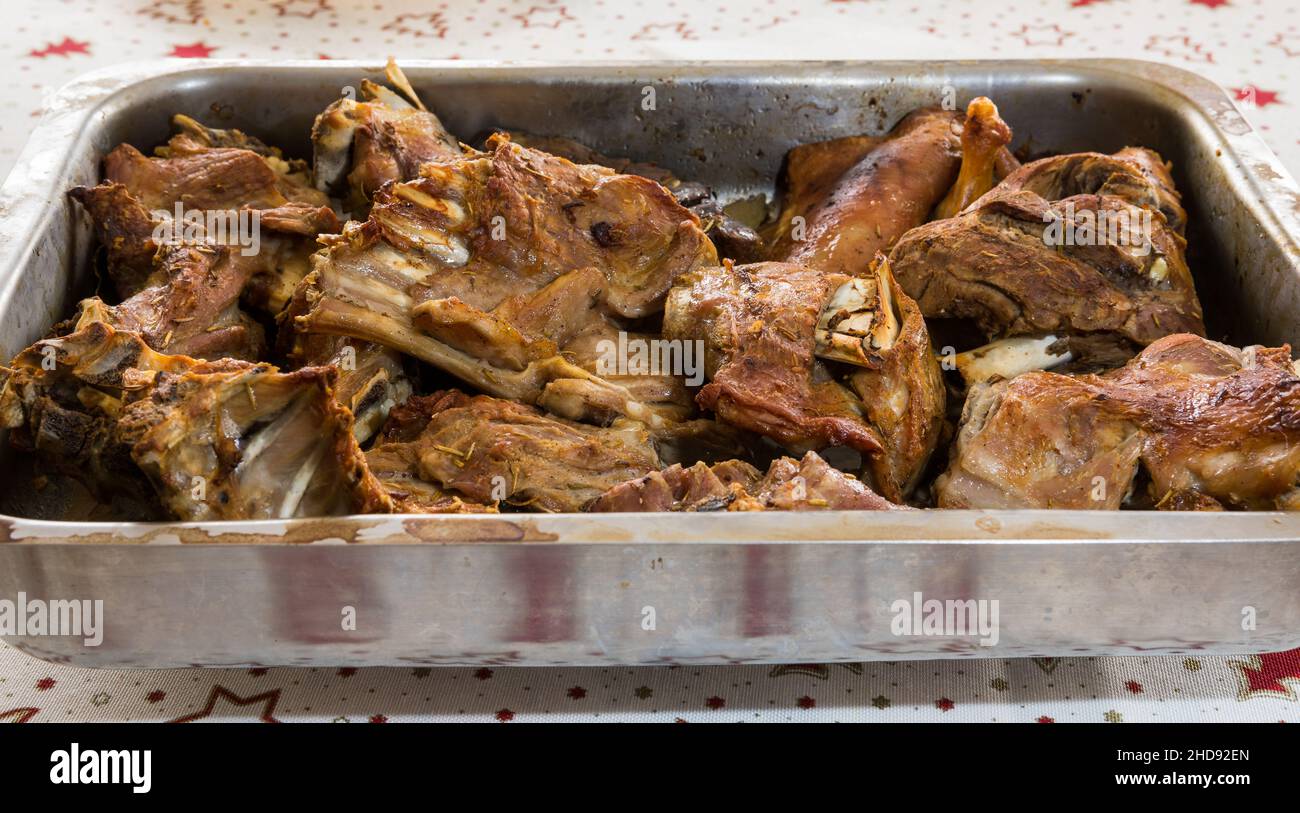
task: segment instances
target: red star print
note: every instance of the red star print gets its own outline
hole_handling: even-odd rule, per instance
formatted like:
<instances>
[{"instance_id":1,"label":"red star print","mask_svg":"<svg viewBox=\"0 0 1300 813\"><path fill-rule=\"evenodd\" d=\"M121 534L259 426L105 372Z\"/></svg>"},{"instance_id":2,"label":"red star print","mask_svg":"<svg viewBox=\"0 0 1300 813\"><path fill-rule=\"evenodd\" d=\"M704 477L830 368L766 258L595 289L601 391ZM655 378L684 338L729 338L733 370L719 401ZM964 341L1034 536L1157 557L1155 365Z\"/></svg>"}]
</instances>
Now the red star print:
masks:
<instances>
[{"instance_id":1,"label":"red star print","mask_svg":"<svg viewBox=\"0 0 1300 813\"><path fill-rule=\"evenodd\" d=\"M568 689L567 694L570 698L576 700L585 698L587 694L586 690L583 687L575 686Z\"/></svg>"},{"instance_id":2,"label":"red star print","mask_svg":"<svg viewBox=\"0 0 1300 813\"><path fill-rule=\"evenodd\" d=\"M1249 85L1244 87L1233 89L1237 101L1258 107L1264 107L1271 104L1281 104L1278 98L1279 92L1267 91Z\"/></svg>"},{"instance_id":3,"label":"red star print","mask_svg":"<svg viewBox=\"0 0 1300 813\"><path fill-rule=\"evenodd\" d=\"M810 709L815 707L816 703L815 699L809 696L802 696L796 702L797 706L802 709Z\"/></svg>"},{"instance_id":4,"label":"red star print","mask_svg":"<svg viewBox=\"0 0 1300 813\"><path fill-rule=\"evenodd\" d=\"M942 711L946 712L952 710L955 706L956 703L945 697L935 701L936 707Z\"/></svg>"},{"instance_id":5,"label":"red star print","mask_svg":"<svg viewBox=\"0 0 1300 813\"><path fill-rule=\"evenodd\" d=\"M1074 36L1072 32L1065 32L1056 24L1041 26L1032 26L1025 24L1015 31L1011 32L1011 36L1017 36L1021 38L1025 45L1031 46L1040 45L1049 45L1058 46L1063 44L1066 38Z\"/></svg>"},{"instance_id":6,"label":"red star print","mask_svg":"<svg viewBox=\"0 0 1300 813\"><path fill-rule=\"evenodd\" d=\"M1289 57L1300 56L1300 34L1285 32L1280 32L1266 44L1280 49Z\"/></svg>"},{"instance_id":7,"label":"red star print","mask_svg":"<svg viewBox=\"0 0 1300 813\"><path fill-rule=\"evenodd\" d=\"M493 670L485 667L477 669L473 674L473 677L480 680L485 680L490 679L493 675Z\"/></svg>"},{"instance_id":8,"label":"red star print","mask_svg":"<svg viewBox=\"0 0 1300 813\"><path fill-rule=\"evenodd\" d=\"M498 721L503 723L508 722L514 719L515 713L507 708L503 708L495 713L495 717Z\"/></svg>"},{"instance_id":9,"label":"red star print","mask_svg":"<svg viewBox=\"0 0 1300 813\"><path fill-rule=\"evenodd\" d=\"M1300 648L1288 651L1251 656L1244 660L1230 660L1229 664L1238 672L1239 686L1239 698L1245 700L1260 696L1279 697L1294 701L1300 698L1295 686L1300 685Z\"/></svg>"},{"instance_id":10,"label":"red star print","mask_svg":"<svg viewBox=\"0 0 1300 813\"><path fill-rule=\"evenodd\" d=\"M1052 717L1043 715L1037 718L1035 722L1043 724L1054 723L1055 721Z\"/></svg>"},{"instance_id":11,"label":"red star print","mask_svg":"<svg viewBox=\"0 0 1300 813\"><path fill-rule=\"evenodd\" d=\"M146 697L147 701L152 704L156 704L166 697L166 693L161 690L153 690Z\"/></svg>"},{"instance_id":12,"label":"red star print","mask_svg":"<svg viewBox=\"0 0 1300 813\"><path fill-rule=\"evenodd\" d=\"M175 45L172 50L167 56L183 58L208 58L218 48L208 46L200 41L189 45Z\"/></svg>"},{"instance_id":13,"label":"red star print","mask_svg":"<svg viewBox=\"0 0 1300 813\"><path fill-rule=\"evenodd\" d=\"M1202 5L1213 9L1222 6L1228 5L1228 0L1188 0L1193 5Z\"/></svg>"},{"instance_id":14,"label":"red star print","mask_svg":"<svg viewBox=\"0 0 1300 813\"><path fill-rule=\"evenodd\" d=\"M236 706L253 706L262 703L262 708L259 718L262 722L273 723L279 723L273 715L281 693L280 689L265 692L246 698L240 697L220 685L213 687L204 707L198 712L171 720L172 723L185 723L211 717L219 697Z\"/></svg>"},{"instance_id":15,"label":"red star print","mask_svg":"<svg viewBox=\"0 0 1300 813\"><path fill-rule=\"evenodd\" d=\"M1133 680L1128 680L1125 685L1126 689L1131 693L1135 694L1139 694L1143 692L1144 688L1141 683Z\"/></svg>"},{"instance_id":16,"label":"red star print","mask_svg":"<svg viewBox=\"0 0 1300 813\"><path fill-rule=\"evenodd\" d=\"M1106 1L1104 0L1072 0L1071 5L1072 8L1083 7Z\"/></svg>"},{"instance_id":17,"label":"red star print","mask_svg":"<svg viewBox=\"0 0 1300 813\"><path fill-rule=\"evenodd\" d=\"M555 29L565 22L576 19L568 14L565 6L547 7L534 6L522 13L513 15L513 18L519 20L524 28L548 28Z\"/></svg>"},{"instance_id":18,"label":"red star print","mask_svg":"<svg viewBox=\"0 0 1300 813\"><path fill-rule=\"evenodd\" d=\"M39 58L55 55L66 57L74 53L78 54L89 55L89 42L82 42L66 37L59 43L49 43L42 49L29 51L29 56Z\"/></svg>"},{"instance_id":19,"label":"red star print","mask_svg":"<svg viewBox=\"0 0 1300 813\"><path fill-rule=\"evenodd\" d=\"M44 691L53 687L57 681L49 677L44 677L36 682L35 687L37 690Z\"/></svg>"},{"instance_id":20,"label":"red star print","mask_svg":"<svg viewBox=\"0 0 1300 813\"><path fill-rule=\"evenodd\" d=\"M410 13L402 14L382 26L382 30L413 36L417 38L445 38L449 28L445 18L441 11L431 13Z\"/></svg>"},{"instance_id":21,"label":"red star print","mask_svg":"<svg viewBox=\"0 0 1300 813\"><path fill-rule=\"evenodd\" d=\"M1184 61L1214 63L1213 53L1204 50L1204 45L1193 41L1188 36L1151 36L1144 46L1146 50L1155 52L1167 57L1183 59Z\"/></svg>"},{"instance_id":22,"label":"red star print","mask_svg":"<svg viewBox=\"0 0 1300 813\"><path fill-rule=\"evenodd\" d=\"M260 667L256 668L250 668L247 673L252 676L262 676L266 674L270 670L265 667Z\"/></svg>"},{"instance_id":23,"label":"red star print","mask_svg":"<svg viewBox=\"0 0 1300 813\"><path fill-rule=\"evenodd\" d=\"M725 699L717 696L712 696L707 699L705 704L709 708L715 710L723 708L725 705Z\"/></svg>"},{"instance_id":24,"label":"red star print","mask_svg":"<svg viewBox=\"0 0 1300 813\"><path fill-rule=\"evenodd\" d=\"M138 12L170 23L183 24L197 24L205 14L202 0L155 0L146 7Z\"/></svg>"},{"instance_id":25,"label":"red star print","mask_svg":"<svg viewBox=\"0 0 1300 813\"><path fill-rule=\"evenodd\" d=\"M279 17L292 16L303 18L311 18L320 12L334 12L333 8L327 0L277 0L271 4L276 10Z\"/></svg>"},{"instance_id":26,"label":"red star print","mask_svg":"<svg viewBox=\"0 0 1300 813\"><path fill-rule=\"evenodd\" d=\"M356 674L357 669L353 667L346 667L338 669L337 674L339 677L348 678Z\"/></svg>"},{"instance_id":27,"label":"red star print","mask_svg":"<svg viewBox=\"0 0 1300 813\"><path fill-rule=\"evenodd\" d=\"M380 724L388 722L388 718L381 714L377 714L370 717L369 720L370 723Z\"/></svg>"},{"instance_id":28,"label":"red star print","mask_svg":"<svg viewBox=\"0 0 1300 813\"><path fill-rule=\"evenodd\" d=\"M39 708L33 707L21 707L8 710L0 713L0 722L21 723L26 723L39 712Z\"/></svg>"},{"instance_id":29,"label":"red star print","mask_svg":"<svg viewBox=\"0 0 1300 813\"><path fill-rule=\"evenodd\" d=\"M675 38L685 40L696 40L695 32L689 28L685 22L676 22L678 23L647 24L629 38L633 40L646 40L650 41Z\"/></svg>"}]
</instances>

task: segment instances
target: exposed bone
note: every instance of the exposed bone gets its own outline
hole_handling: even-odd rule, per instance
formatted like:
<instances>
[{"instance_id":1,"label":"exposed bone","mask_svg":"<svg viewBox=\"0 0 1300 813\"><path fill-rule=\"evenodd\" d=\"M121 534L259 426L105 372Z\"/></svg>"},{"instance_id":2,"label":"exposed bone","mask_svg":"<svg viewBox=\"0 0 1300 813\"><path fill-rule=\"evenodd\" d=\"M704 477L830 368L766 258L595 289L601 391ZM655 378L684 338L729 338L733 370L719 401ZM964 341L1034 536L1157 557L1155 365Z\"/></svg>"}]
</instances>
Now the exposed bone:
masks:
<instances>
[{"instance_id":1,"label":"exposed bone","mask_svg":"<svg viewBox=\"0 0 1300 813\"><path fill-rule=\"evenodd\" d=\"M1010 379L1027 372L1049 369L1073 360L1073 356L1062 338L1052 335L1036 337L1014 337L998 340L974 349L951 356L941 356L940 360L946 364L950 357L968 386L996 378Z\"/></svg>"},{"instance_id":2,"label":"exposed bone","mask_svg":"<svg viewBox=\"0 0 1300 813\"><path fill-rule=\"evenodd\" d=\"M816 344L815 353L818 357L868 367L878 367L880 354L892 348L898 338L901 327L893 296L888 263L882 260L874 269L875 277L853 278L835 291L819 317L815 335Z\"/></svg>"},{"instance_id":3,"label":"exposed bone","mask_svg":"<svg viewBox=\"0 0 1300 813\"><path fill-rule=\"evenodd\" d=\"M986 97L978 97L969 103L961 137L962 161L958 178L943 201L935 209L935 219L942 219L954 216L994 187L994 173L998 158L1012 138L1011 129L999 116L996 105Z\"/></svg>"}]
</instances>

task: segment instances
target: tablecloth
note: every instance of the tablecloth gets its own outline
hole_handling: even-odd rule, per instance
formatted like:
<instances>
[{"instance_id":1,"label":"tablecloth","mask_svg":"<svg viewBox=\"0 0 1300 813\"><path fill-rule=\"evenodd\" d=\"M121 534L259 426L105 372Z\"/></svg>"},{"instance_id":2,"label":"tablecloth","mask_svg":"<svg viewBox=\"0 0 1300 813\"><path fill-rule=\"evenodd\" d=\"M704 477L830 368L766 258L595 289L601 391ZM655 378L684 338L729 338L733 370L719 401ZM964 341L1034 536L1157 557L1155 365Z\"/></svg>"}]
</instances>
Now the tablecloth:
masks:
<instances>
[{"instance_id":1,"label":"tablecloth","mask_svg":"<svg viewBox=\"0 0 1300 813\"><path fill-rule=\"evenodd\" d=\"M0 107L0 172L7 173L40 113L44 96L83 71L127 60L189 57L588 59L1128 57L1163 61L1190 68L1233 90L1246 114L1293 173L1300 171L1300 94L1290 82L1300 69L1300 4L1265 0L1039 0L1035 2L848 0L749 0L712 6L687 0L634 3L609 0L462 0L441 3L394 0L6 0L0 47L11 79ZM704 667L588 668L291 668L141 671L87 670L47 664L0 645L0 721L202 720L382 722L410 720L478 720L508 723L539 720L760 721L1251 721L1300 721L1300 650L1245 657L1130 657Z\"/></svg>"}]
</instances>

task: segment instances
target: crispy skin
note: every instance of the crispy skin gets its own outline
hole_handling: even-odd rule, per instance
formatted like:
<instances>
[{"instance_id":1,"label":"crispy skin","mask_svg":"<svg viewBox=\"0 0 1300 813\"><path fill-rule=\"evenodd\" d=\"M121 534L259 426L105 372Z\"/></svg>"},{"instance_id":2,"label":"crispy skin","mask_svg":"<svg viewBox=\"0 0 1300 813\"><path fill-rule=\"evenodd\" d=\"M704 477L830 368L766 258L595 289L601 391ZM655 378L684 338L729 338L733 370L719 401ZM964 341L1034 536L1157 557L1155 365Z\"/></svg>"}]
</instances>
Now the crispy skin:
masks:
<instances>
[{"instance_id":1,"label":"crispy skin","mask_svg":"<svg viewBox=\"0 0 1300 813\"><path fill-rule=\"evenodd\" d=\"M792 203L806 222L801 241L793 228L777 233L769 255L772 259L806 264L828 272L857 276L866 273L878 252L886 250L908 230L923 223L956 179L960 164L961 114L924 108L908 115L883 139L829 184L824 179L834 174L810 160L786 168ZM848 162L828 149L816 152L838 167ZM853 143L850 155L868 145L867 140ZM782 221L793 221L793 216L783 216Z\"/></svg>"},{"instance_id":2,"label":"crispy skin","mask_svg":"<svg viewBox=\"0 0 1300 813\"><path fill-rule=\"evenodd\" d=\"M875 493L863 483L831 466L811 450L801 460L785 457L775 460L761 479L757 470L743 461L727 461L710 466L700 462L687 469L677 465L620 484L608 490L586 508L593 512L807 510L887 510L900 508Z\"/></svg>"},{"instance_id":3,"label":"crispy skin","mask_svg":"<svg viewBox=\"0 0 1300 813\"><path fill-rule=\"evenodd\" d=\"M1117 197L1133 205L1160 213L1165 219L1167 226L1182 236L1187 218L1167 165L1156 151L1138 147L1127 147L1112 155L1089 152L1053 156L1026 164L1005 178L996 189L1003 191L1029 191L1051 202L1080 195L1101 195Z\"/></svg>"},{"instance_id":4,"label":"crispy skin","mask_svg":"<svg viewBox=\"0 0 1300 813\"><path fill-rule=\"evenodd\" d=\"M120 436L117 422L125 405L148 390L156 373L211 372L243 369L252 365L231 359L209 362L189 357L156 353L136 335L97 321L63 337L43 339L19 354L4 373L3 388L0 392L0 426L10 430L10 441L15 447L38 455L44 464L79 480L103 499L115 494L146 495L152 493L130 458L130 447Z\"/></svg>"},{"instance_id":5,"label":"crispy skin","mask_svg":"<svg viewBox=\"0 0 1300 813\"><path fill-rule=\"evenodd\" d=\"M394 506L377 479L370 473L353 433L352 416L331 394L336 371L331 368L303 368L286 374L262 364L225 372L159 373L148 396L131 404L123 411L118 430L132 446L131 457L154 485L165 507L177 518L188 521L224 519L268 519L392 511Z\"/></svg>"},{"instance_id":6,"label":"crispy skin","mask_svg":"<svg viewBox=\"0 0 1300 813\"><path fill-rule=\"evenodd\" d=\"M1167 334L1181 332L1204 334L1200 303L1183 254L1184 240L1158 216L1149 217L1149 231L1144 225L1143 210L1116 196L1083 194L1050 203L1032 191L1007 189L1010 179L957 217L928 224L909 232L895 247L890 257L895 275L905 291L917 301L926 317L972 318L990 338L1039 334L1078 335L1097 334L1121 345L1142 347ZM1126 227L1111 236L1109 228L1097 229L1097 245L1056 245L1052 221L1079 228L1074 232L1082 242L1087 223L1105 223L1107 218Z\"/></svg>"},{"instance_id":7,"label":"crispy skin","mask_svg":"<svg viewBox=\"0 0 1300 813\"><path fill-rule=\"evenodd\" d=\"M716 255L694 219L659 184L531 151L495 137L490 152L423 167L422 179L381 189L366 223L351 224L314 259L314 269L296 296L294 327L300 332L348 335L382 344L420 358L494 395L539 404L566 417L601 420L620 414L657 424L683 417L683 406L644 404L627 389L590 372L568 358L567 345L616 331L622 320L657 314L670 282L681 273L716 262Z\"/></svg>"},{"instance_id":8,"label":"crispy skin","mask_svg":"<svg viewBox=\"0 0 1300 813\"><path fill-rule=\"evenodd\" d=\"M364 213L378 190L387 183L411 180L418 176L421 164L454 159L461 154L459 142L447 131L436 115L426 109L395 64L390 60L386 71L389 81L397 91L365 79L361 84L361 101L345 98L334 102L316 118L312 130L315 175L318 187L323 191L346 195L348 204L354 212Z\"/></svg>"},{"instance_id":9,"label":"crispy skin","mask_svg":"<svg viewBox=\"0 0 1300 813\"><path fill-rule=\"evenodd\" d=\"M669 190L680 204L696 214L705 233L716 248L720 257L743 263L762 260L763 242L758 232L727 214L718 202L711 189L702 183L679 179L670 171L654 164L607 156L573 139L561 136L542 136L520 131L506 131L511 141L520 145L564 158L576 164L588 164L608 167L621 174L638 175L655 181Z\"/></svg>"},{"instance_id":10,"label":"crispy skin","mask_svg":"<svg viewBox=\"0 0 1300 813\"><path fill-rule=\"evenodd\" d=\"M1116 508L1132 488L1139 465L1149 478L1148 492L1133 499L1164 508L1300 509L1300 379L1287 347L1237 349L1186 333L1160 338L1121 369L1100 375L1072 377L1048 373L1032 373L972 390L951 467L936 483L940 507L1045 507ZM1104 479L1104 489L1097 489L1093 477Z\"/></svg>"},{"instance_id":11,"label":"crispy skin","mask_svg":"<svg viewBox=\"0 0 1300 813\"><path fill-rule=\"evenodd\" d=\"M407 481L398 480L390 486L390 495L413 510L419 510L420 494L410 485L410 473L435 489L422 494L444 493L483 507L503 502L516 509L547 512L574 512L617 483L661 468L650 434L639 424L601 428L555 418L532 407L487 396L469 396L452 389L413 399L393 410L383 435L369 455L409 461Z\"/></svg>"}]
</instances>

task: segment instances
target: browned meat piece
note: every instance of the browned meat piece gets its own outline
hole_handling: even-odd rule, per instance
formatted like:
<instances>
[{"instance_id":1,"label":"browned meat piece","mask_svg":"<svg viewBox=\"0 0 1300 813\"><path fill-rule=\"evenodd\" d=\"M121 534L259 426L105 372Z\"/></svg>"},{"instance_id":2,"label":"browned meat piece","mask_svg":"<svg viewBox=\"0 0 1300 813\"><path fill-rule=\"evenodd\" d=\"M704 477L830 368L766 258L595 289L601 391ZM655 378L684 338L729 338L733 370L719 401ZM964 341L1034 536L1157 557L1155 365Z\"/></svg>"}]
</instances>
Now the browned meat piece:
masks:
<instances>
[{"instance_id":1,"label":"browned meat piece","mask_svg":"<svg viewBox=\"0 0 1300 813\"><path fill-rule=\"evenodd\" d=\"M953 217L978 198L993 188L997 163L1012 138L1011 129L999 116L996 106L986 97L977 97L968 105L961 136L962 160L957 180L944 199L936 208L934 215L936 219Z\"/></svg>"},{"instance_id":2,"label":"browned meat piece","mask_svg":"<svg viewBox=\"0 0 1300 813\"><path fill-rule=\"evenodd\" d=\"M285 374L266 364L222 372L158 373L147 396L125 407L117 429L132 446L132 458L154 485L165 507L178 519L193 521L224 519L269 519L393 511L394 504L368 468L354 436L352 415L331 394L336 372L331 368L304 368Z\"/></svg>"},{"instance_id":3,"label":"browned meat piece","mask_svg":"<svg viewBox=\"0 0 1300 813\"><path fill-rule=\"evenodd\" d=\"M950 469L936 483L940 507L1040 507L1117 508L1123 500L1164 508L1300 509L1300 375L1287 347L1238 349L1183 333L1156 340L1123 368L1105 374L1071 377L1040 371L975 389L969 400ZM1130 494L1140 467L1149 483L1145 493Z\"/></svg>"},{"instance_id":4,"label":"browned meat piece","mask_svg":"<svg viewBox=\"0 0 1300 813\"><path fill-rule=\"evenodd\" d=\"M285 161L278 151L236 130L211 130L186 117L177 115L172 122L179 132L151 158L123 143L104 159L104 180L99 186L74 188L69 194L87 209L107 254L109 273L121 298L128 298L160 279L153 257L162 244L202 243L214 246L238 244L246 259L254 264L245 295L251 304L273 313L280 309L306 271L317 233L337 232L340 224L325 195L313 188L304 163Z\"/></svg>"},{"instance_id":5,"label":"browned meat piece","mask_svg":"<svg viewBox=\"0 0 1300 813\"><path fill-rule=\"evenodd\" d=\"M115 306L107 306L96 297L82 302L77 325L83 326L93 322L106 322L117 329L137 333L150 347L159 352L213 359L228 357L256 360L266 352L263 327L239 309L239 295L257 267L257 259L244 256L236 249L183 245L161 248L158 257L159 271L153 283Z\"/></svg>"},{"instance_id":6,"label":"browned meat piece","mask_svg":"<svg viewBox=\"0 0 1300 813\"><path fill-rule=\"evenodd\" d=\"M775 233L775 250L788 261L709 269L680 277L666 304L664 334L675 339L704 339L709 383L697 394L697 403L724 421L772 438L795 452L844 445L862 454L873 485L890 499L899 500L914 487L940 433L945 393L921 313L892 278L887 262L869 259L926 217L951 185L958 166L956 114L928 110L910 114L884 139L859 138L795 149L787 161L783 212ZM821 360L852 365L848 375Z\"/></svg>"},{"instance_id":7,"label":"browned meat piece","mask_svg":"<svg viewBox=\"0 0 1300 813\"><path fill-rule=\"evenodd\" d=\"M657 314L671 281L680 274L717 261L695 218L652 181L533 152L494 136L491 152L424 166L421 179L381 189L366 223L350 224L315 261L314 269L296 298L295 328L302 332L346 335L380 343L427 361L494 395L541 405L566 417L605 420L618 413L655 425L683 417L683 406L645 404L624 388L590 372L566 358L568 346L594 331L608 337L622 321Z\"/></svg>"},{"instance_id":8,"label":"browned meat piece","mask_svg":"<svg viewBox=\"0 0 1300 813\"><path fill-rule=\"evenodd\" d=\"M152 373L214 372L243 369L252 365L229 359L208 363L189 357L155 353L135 334L117 331L105 323L91 323L66 336L41 340L18 355L4 373L3 388L0 392L0 426L10 430L10 441L15 447L37 454L45 464L81 480L91 491L105 498L118 493L152 494L130 457L130 446L119 435L117 423L125 404L152 385Z\"/></svg>"},{"instance_id":9,"label":"browned meat piece","mask_svg":"<svg viewBox=\"0 0 1300 813\"><path fill-rule=\"evenodd\" d=\"M1175 188L1168 166L1156 152L1145 148L1128 147L1112 155L1087 152L1048 157L1026 164L1004 179L996 191L1028 191L1049 201L1057 201L1080 195L1099 195L1117 197L1131 205L1161 213L1169 228L1181 235L1185 229L1186 213L1181 204L1181 197Z\"/></svg>"},{"instance_id":10,"label":"browned meat piece","mask_svg":"<svg viewBox=\"0 0 1300 813\"><path fill-rule=\"evenodd\" d=\"M526 147L562 157L576 164L590 164L608 167L621 174L636 175L652 179L667 188L680 204L696 214L704 231L716 248L720 257L743 263L762 260L763 246L762 239L757 231L729 215L718 202L711 189L702 183L681 180L670 171L654 164L607 156L571 138L560 136L542 136L520 131L505 131L511 141Z\"/></svg>"},{"instance_id":11,"label":"browned meat piece","mask_svg":"<svg viewBox=\"0 0 1300 813\"><path fill-rule=\"evenodd\" d=\"M700 461L687 469L678 464L614 486L589 504L585 510L595 512L724 511L739 498L749 499L748 491L758 483L761 474L743 461L727 461L711 466Z\"/></svg>"},{"instance_id":12,"label":"browned meat piece","mask_svg":"<svg viewBox=\"0 0 1300 813\"><path fill-rule=\"evenodd\" d=\"M806 160L787 166L788 198L803 219L802 229L796 229L795 214L783 215L779 222L792 224L789 229L777 233L769 256L773 259L806 264L827 272L859 276L865 274L878 252L886 250L908 230L923 223L954 182L960 167L961 114L925 108L907 115L886 137L872 147L867 139L855 142L849 156L866 147L861 157L829 183L826 179L835 173L822 168L815 159L822 158L838 168L847 163L846 156L835 156L830 149L815 150Z\"/></svg>"},{"instance_id":13,"label":"browned meat piece","mask_svg":"<svg viewBox=\"0 0 1300 813\"><path fill-rule=\"evenodd\" d=\"M347 202L354 212L364 213L374 195L386 182L416 179L422 163L450 160L461 155L460 143L448 133L437 116L427 110L394 62L390 59L385 74L396 91L366 79L361 82L362 102L348 97L334 102L316 118L312 131L315 181L321 190L342 195L346 180Z\"/></svg>"},{"instance_id":14,"label":"browned meat piece","mask_svg":"<svg viewBox=\"0 0 1300 813\"><path fill-rule=\"evenodd\" d=\"M421 510L425 504L442 505L444 494L481 507L504 503L514 508L548 512L574 512L612 486L662 467L650 436L641 425L631 421L604 428L561 420L528 406L487 396L469 396L454 390L414 397L392 411L389 422L370 456L381 469L401 475L386 482L390 495L406 510ZM414 485L415 478L429 486Z\"/></svg>"},{"instance_id":15,"label":"browned meat piece","mask_svg":"<svg viewBox=\"0 0 1300 813\"><path fill-rule=\"evenodd\" d=\"M882 498L861 482L831 466L811 450L799 462L786 456L774 461L761 479L757 470L742 461L729 461L709 466L701 462L689 468L676 465L615 486L591 503L586 510L596 512L760 510L887 510L899 507Z\"/></svg>"},{"instance_id":16,"label":"browned meat piece","mask_svg":"<svg viewBox=\"0 0 1300 813\"><path fill-rule=\"evenodd\" d=\"M913 229L894 248L890 263L904 290L917 301L926 317L972 318L990 338L1050 334L1060 337L1099 336L1130 351L1176 331L1204 334L1200 304L1183 254L1184 240L1160 219L1114 195L1078 195L1050 203L1033 192L1007 190L1010 179L957 217Z\"/></svg>"}]
</instances>

